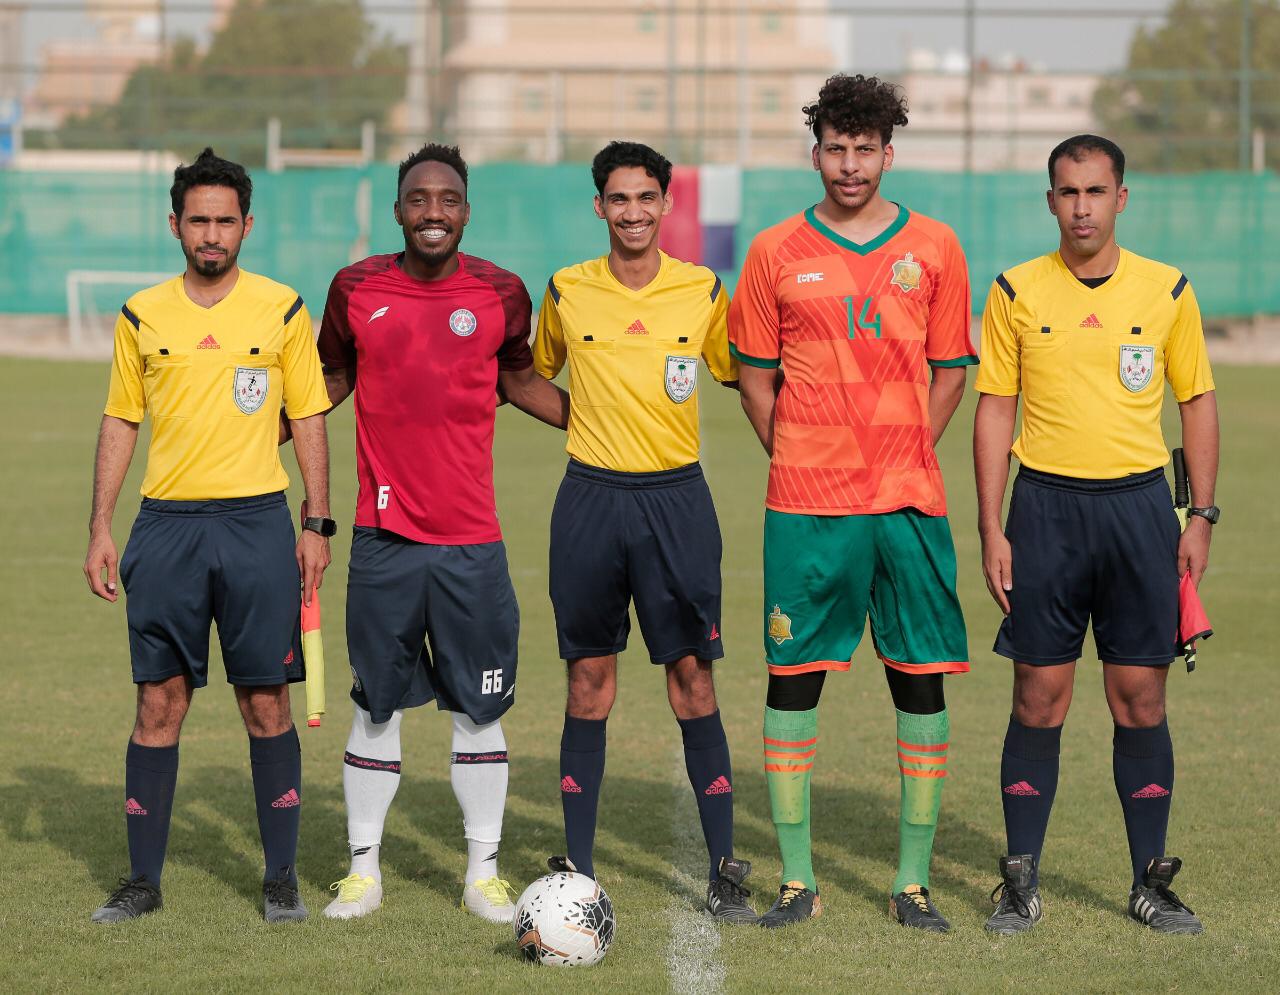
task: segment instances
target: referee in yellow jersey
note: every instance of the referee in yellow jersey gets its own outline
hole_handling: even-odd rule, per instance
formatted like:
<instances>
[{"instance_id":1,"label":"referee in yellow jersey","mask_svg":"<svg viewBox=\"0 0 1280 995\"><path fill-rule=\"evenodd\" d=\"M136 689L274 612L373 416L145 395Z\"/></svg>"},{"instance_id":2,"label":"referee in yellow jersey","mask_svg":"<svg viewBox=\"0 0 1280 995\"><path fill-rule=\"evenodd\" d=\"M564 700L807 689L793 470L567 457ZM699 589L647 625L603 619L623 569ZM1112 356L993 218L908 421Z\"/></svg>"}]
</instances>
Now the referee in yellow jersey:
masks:
<instances>
[{"instance_id":1,"label":"referee in yellow jersey","mask_svg":"<svg viewBox=\"0 0 1280 995\"><path fill-rule=\"evenodd\" d=\"M742 885L750 865L733 859L732 772L712 679L712 661L723 657L720 629L720 533L710 493L699 464L698 371L700 356L716 381L736 387L736 365L729 352L726 320L729 296L711 270L669 257L657 247L662 218L671 211L671 162L646 145L614 141L597 154L592 165L596 214L608 224L609 254L559 271L550 279L541 309L533 352L536 371L552 379L567 362L570 368L569 465L551 516L550 587L561 657L568 662L568 698L561 747L561 787L568 857L553 857L550 866L595 875L592 858L598 800L605 762L606 721L615 700L617 655L627 644L632 599L651 661L665 669L669 701L682 730L687 771L696 797L710 859L707 909L726 922L756 922Z\"/></svg>"},{"instance_id":2,"label":"referee in yellow jersey","mask_svg":"<svg viewBox=\"0 0 1280 995\"><path fill-rule=\"evenodd\" d=\"M1043 915L1037 869L1058 779L1060 739L1086 630L1091 622L1108 704L1114 720L1113 767L1134 871L1127 914L1156 932L1199 933L1202 923L1169 887L1182 862L1165 852L1174 771L1173 752L1165 711L1165 683L1177 651L1178 589L1183 574L1198 584L1207 566L1211 528L1220 514L1212 502L1219 454L1216 402L1198 306L1188 278L1177 270L1118 247L1114 221L1127 205L1123 152L1108 139L1082 134L1060 143L1050 155L1048 205L1060 228L1059 250L1000 273L989 293L983 320L974 449L983 567L990 592L1005 614L994 651L1014 661L1013 705L1000 767L1008 852L1001 860L997 905L985 928L1002 935L1030 930ZM1181 534L1163 469L1168 457L1160 426L1166 380L1177 399L1194 500L1187 529ZM1003 530L1000 517L1011 452L1021 463ZM1019 394L1023 402L1021 435L1013 441Z\"/></svg>"},{"instance_id":3,"label":"referee in yellow jersey","mask_svg":"<svg viewBox=\"0 0 1280 995\"><path fill-rule=\"evenodd\" d=\"M304 679L300 640L300 590L313 591L329 562L328 457L323 414L329 407L308 312L294 290L237 267L240 244L252 229L251 181L243 168L205 149L193 164L175 170L170 225L188 260L184 274L130 297L117 320L110 388L98 442L85 576L93 593L110 602L117 601L117 554L111 535L112 515L145 412L151 415L151 438L139 512L118 570L125 590L133 677L138 689L136 721L126 754L124 801L131 871L91 919L104 924L127 920L162 908L161 879L177 775L179 733L194 690L207 684L210 623L216 622L228 681L232 684L247 731L258 820L265 855L264 914L269 923L305 918L295 870L301 793L301 753L290 713L288 683ZM281 408L290 424L311 514L297 543L284 492L289 483L278 454Z\"/></svg>"}]
</instances>

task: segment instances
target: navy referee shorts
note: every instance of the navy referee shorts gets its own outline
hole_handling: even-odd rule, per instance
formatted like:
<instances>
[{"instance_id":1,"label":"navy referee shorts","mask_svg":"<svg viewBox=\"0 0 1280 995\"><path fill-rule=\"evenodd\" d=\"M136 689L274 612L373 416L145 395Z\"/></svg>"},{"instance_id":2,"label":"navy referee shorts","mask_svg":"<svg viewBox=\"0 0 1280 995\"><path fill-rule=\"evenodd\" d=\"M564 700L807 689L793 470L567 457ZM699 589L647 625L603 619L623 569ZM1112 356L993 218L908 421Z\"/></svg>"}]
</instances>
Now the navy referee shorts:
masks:
<instances>
[{"instance_id":1,"label":"navy referee shorts","mask_svg":"<svg viewBox=\"0 0 1280 995\"><path fill-rule=\"evenodd\" d=\"M305 679L300 633L301 580L296 560L293 522L283 493L205 501L175 501L144 498L120 563L120 576L125 592L134 683L160 681L182 674L189 675L195 688L207 685L210 624L216 622L228 683L241 686L269 686Z\"/></svg>"},{"instance_id":2,"label":"navy referee shorts","mask_svg":"<svg viewBox=\"0 0 1280 995\"><path fill-rule=\"evenodd\" d=\"M699 463L670 470L644 473L614 471L570 461L552 511L550 543L550 590L562 660L614 655L625 649L630 629L629 604L634 599L637 616L652 663L666 665L691 655L708 661L724 656L720 632L722 539L712 499Z\"/></svg>"},{"instance_id":3,"label":"navy referee shorts","mask_svg":"<svg viewBox=\"0 0 1280 995\"><path fill-rule=\"evenodd\" d=\"M1178 585L1177 552L1180 529L1163 468L1115 479L1087 480L1046 473L1023 467L1015 479L1005 531L1012 548L1013 587L1009 594L1010 612L1000 627L993 651L1016 661L1038 665L1055 665L1075 661L1082 655L1085 632L1091 620L1099 660L1112 664L1158 666L1170 664L1177 654Z\"/></svg>"}]
</instances>

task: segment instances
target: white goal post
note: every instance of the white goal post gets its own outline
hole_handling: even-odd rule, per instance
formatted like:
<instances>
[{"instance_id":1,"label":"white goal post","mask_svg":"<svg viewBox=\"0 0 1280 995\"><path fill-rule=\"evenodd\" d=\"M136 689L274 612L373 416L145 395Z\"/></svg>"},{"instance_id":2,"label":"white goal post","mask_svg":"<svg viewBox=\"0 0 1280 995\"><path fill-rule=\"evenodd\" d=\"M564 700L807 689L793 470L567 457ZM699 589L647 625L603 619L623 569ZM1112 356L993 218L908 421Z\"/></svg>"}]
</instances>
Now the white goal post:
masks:
<instances>
[{"instance_id":1,"label":"white goal post","mask_svg":"<svg viewBox=\"0 0 1280 995\"><path fill-rule=\"evenodd\" d=\"M70 270L66 276L66 296L70 345L74 351L104 350L109 352L112 344L115 319L125 301L135 292L173 278L174 272L146 272L91 270ZM109 299L104 292L105 288L113 290Z\"/></svg>"}]
</instances>

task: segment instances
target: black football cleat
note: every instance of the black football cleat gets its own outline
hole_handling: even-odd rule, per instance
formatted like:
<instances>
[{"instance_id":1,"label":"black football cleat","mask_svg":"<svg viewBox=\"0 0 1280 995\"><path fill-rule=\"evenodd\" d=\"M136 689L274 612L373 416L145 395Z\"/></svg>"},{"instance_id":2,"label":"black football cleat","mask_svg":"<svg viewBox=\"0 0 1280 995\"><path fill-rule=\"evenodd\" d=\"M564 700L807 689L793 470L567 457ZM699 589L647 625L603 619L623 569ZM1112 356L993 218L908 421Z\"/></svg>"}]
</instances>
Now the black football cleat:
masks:
<instances>
[{"instance_id":1,"label":"black football cleat","mask_svg":"<svg viewBox=\"0 0 1280 995\"><path fill-rule=\"evenodd\" d=\"M160 889L142 876L130 879L120 878L118 887L99 908L92 913L91 921L97 923L114 923L137 918L163 908L163 902Z\"/></svg>"},{"instance_id":2,"label":"black football cleat","mask_svg":"<svg viewBox=\"0 0 1280 995\"><path fill-rule=\"evenodd\" d=\"M1035 859L1031 854L1002 856L999 861L999 870L1003 881L992 893L991 898L996 907L984 926L986 931L1001 935L1014 935L1031 929L1043 917L1043 904L1037 888L1031 884L1035 869Z\"/></svg>"},{"instance_id":3,"label":"black football cleat","mask_svg":"<svg viewBox=\"0 0 1280 995\"><path fill-rule=\"evenodd\" d=\"M308 912L302 900L296 880L290 867L282 867L281 872L277 877L267 880L263 885L263 901L264 919L269 923L299 921L307 918Z\"/></svg>"},{"instance_id":4,"label":"black football cleat","mask_svg":"<svg viewBox=\"0 0 1280 995\"><path fill-rule=\"evenodd\" d=\"M759 917L747 901L751 892L742 885L750 872L751 866L749 861L725 857L720 860L717 879L709 884L706 901L706 909L716 921L732 924L757 924Z\"/></svg>"},{"instance_id":5,"label":"black football cleat","mask_svg":"<svg viewBox=\"0 0 1280 995\"><path fill-rule=\"evenodd\" d=\"M547 865L551 873L579 873L576 867L567 856L553 855L547 859Z\"/></svg>"},{"instance_id":6,"label":"black football cleat","mask_svg":"<svg viewBox=\"0 0 1280 995\"><path fill-rule=\"evenodd\" d=\"M764 928L778 928L802 922L822 915L822 906L818 894L804 886L801 882L795 881L784 884L780 889L779 897L773 905L759 920L759 925Z\"/></svg>"},{"instance_id":7,"label":"black football cleat","mask_svg":"<svg viewBox=\"0 0 1280 995\"><path fill-rule=\"evenodd\" d=\"M1159 857L1151 861L1144 875L1143 884L1131 891L1128 903L1128 916L1155 931L1170 934L1198 934L1203 932L1203 925L1191 909L1183 903L1169 887L1173 878L1181 870L1182 862L1179 857Z\"/></svg>"},{"instance_id":8,"label":"black football cleat","mask_svg":"<svg viewBox=\"0 0 1280 995\"><path fill-rule=\"evenodd\" d=\"M908 885L904 891L898 893L891 898L889 904L890 915L901 925L928 932L943 933L950 931L950 923L943 917L930 897L928 889L918 885Z\"/></svg>"}]
</instances>

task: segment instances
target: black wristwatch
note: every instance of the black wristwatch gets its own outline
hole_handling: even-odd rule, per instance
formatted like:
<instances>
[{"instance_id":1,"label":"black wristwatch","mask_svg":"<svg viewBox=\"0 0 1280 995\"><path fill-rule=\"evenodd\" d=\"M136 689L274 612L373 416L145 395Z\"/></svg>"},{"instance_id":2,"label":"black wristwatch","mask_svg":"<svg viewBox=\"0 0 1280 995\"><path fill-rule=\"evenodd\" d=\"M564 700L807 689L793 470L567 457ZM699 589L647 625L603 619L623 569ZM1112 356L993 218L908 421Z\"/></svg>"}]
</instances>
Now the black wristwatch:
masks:
<instances>
[{"instance_id":1,"label":"black wristwatch","mask_svg":"<svg viewBox=\"0 0 1280 995\"><path fill-rule=\"evenodd\" d=\"M303 529L313 531L324 537L332 537L337 532L337 525L336 521L330 518L318 517L307 517L303 519L302 525Z\"/></svg>"},{"instance_id":2,"label":"black wristwatch","mask_svg":"<svg viewBox=\"0 0 1280 995\"><path fill-rule=\"evenodd\" d=\"M1220 517L1220 508L1215 505L1205 507L1192 507L1187 511L1188 516L1198 516L1203 518L1208 521L1210 525L1216 525Z\"/></svg>"}]
</instances>

